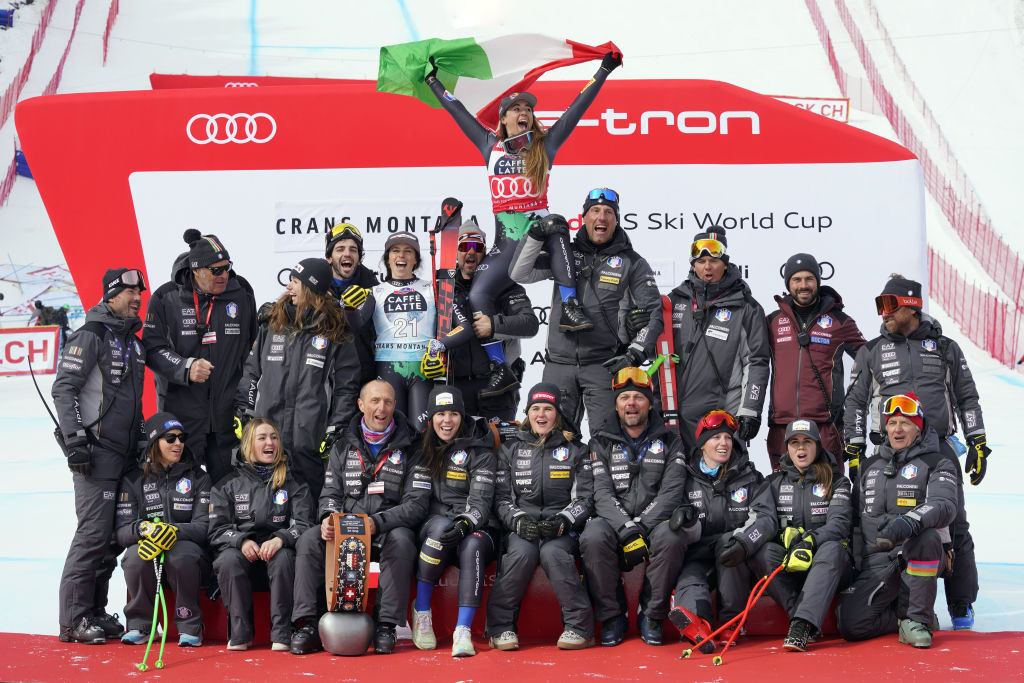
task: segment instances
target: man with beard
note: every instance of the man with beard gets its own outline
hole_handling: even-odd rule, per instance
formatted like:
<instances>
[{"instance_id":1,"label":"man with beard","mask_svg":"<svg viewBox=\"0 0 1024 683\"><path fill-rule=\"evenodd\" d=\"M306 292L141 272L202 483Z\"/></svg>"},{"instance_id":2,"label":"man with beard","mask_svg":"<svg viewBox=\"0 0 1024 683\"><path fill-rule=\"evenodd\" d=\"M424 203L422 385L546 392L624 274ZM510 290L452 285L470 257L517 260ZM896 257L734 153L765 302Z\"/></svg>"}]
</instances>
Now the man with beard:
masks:
<instances>
[{"instance_id":1,"label":"man with beard","mask_svg":"<svg viewBox=\"0 0 1024 683\"><path fill-rule=\"evenodd\" d=\"M103 277L103 300L87 312L85 324L73 334L62 354L51 393L64 441L65 456L73 477L77 526L64 566L59 591L59 637L61 641L99 644L123 634L123 625L105 611L109 582L122 548L114 541L114 521L117 487L122 476L134 465L143 435L142 401L145 355L137 333L143 326L138 314L145 285L141 270L121 268L108 270Z\"/></svg>"},{"instance_id":2,"label":"man with beard","mask_svg":"<svg viewBox=\"0 0 1024 683\"><path fill-rule=\"evenodd\" d=\"M339 223L326 234L326 258L331 265L333 278L329 291L344 305L347 323L355 336L354 343L358 353L361 371L360 386L376 377L374 362L374 329L372 324L360 320L356 311L363 303L374 285L380 284L375 274L361 263L364 256L363 238L360 231L351 223Z\"/></svg>"},{"instance_id":3,"label":"man with beard","mask_svg":"<svg viewBox=\"0 0 1024 683\"><path fill-rule=\"evenodd\" d=\"M833 288L821 285L821 267L813 254L799 253L788 258L782 273L788 295L774 297L780 308L768 315L769 340L773 363L767 446L772 469L777 471L779 461L786 448L784 439L787 425L797 419L808 419L816 422L823 447L834 454L842 453L843 445L839 426L844 398L843 352L853 357L865 340L853 319L843 312L843 300Z\"/></svg>"}]
</instances>

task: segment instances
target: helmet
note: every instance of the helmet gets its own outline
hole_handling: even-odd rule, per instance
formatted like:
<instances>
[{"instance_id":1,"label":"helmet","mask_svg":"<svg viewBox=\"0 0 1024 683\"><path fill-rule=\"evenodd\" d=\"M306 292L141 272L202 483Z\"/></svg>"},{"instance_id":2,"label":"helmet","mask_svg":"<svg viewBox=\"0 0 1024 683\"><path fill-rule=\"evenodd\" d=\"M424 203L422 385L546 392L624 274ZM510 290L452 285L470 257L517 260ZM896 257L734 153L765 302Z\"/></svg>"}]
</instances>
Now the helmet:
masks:
<instances>
[{"instance_id":1,"label":"helmet","mask_svg":"<svg viewBox=\"0 0 1024 683\"><path fill-rule=\"evenodd\" d=\"M365 654L371 642L374 631L374 621L371 615L364 613L350 613L328 612L319 620L319 633L322 644L325 650L335 655L356 656Z\"/></svg>"}]
</instances>

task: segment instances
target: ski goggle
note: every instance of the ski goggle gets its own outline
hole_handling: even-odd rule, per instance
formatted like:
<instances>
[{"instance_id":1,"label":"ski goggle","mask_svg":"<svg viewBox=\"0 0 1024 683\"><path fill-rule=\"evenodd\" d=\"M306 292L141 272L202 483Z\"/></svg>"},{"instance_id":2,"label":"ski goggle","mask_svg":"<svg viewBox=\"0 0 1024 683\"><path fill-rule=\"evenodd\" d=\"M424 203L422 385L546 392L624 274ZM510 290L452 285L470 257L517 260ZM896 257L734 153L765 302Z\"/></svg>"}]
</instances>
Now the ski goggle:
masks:
<instances>
[{"instance_id":1,"label":"ski goggle","mask_svg":"<svg viewBox=\"0 0 1024 683\"><path fill-rule=\"evenodd\" d=\"M713 410L703 417L698 425L695 436L699 437L702 432L706 429L718 429L724 422L734 433L738 428L738 423L737 418L727 411L723 410Z\"/></svg>"},{"instance_id":2,"label":"ski goggle","mask_svg":"<svg viewBox=\"0 0 1024 683\"><path fill-rule=\"evenodd\" d=\"M362 242L362 235L358 228L351 224L347 223L341 223L334 226L328 234L327 242L329 242L341 237L346 233L348 233L359 242Z\"/></svg>"},{"instance_id":3,"label":"ski goggle","mask_svg":"<svg viewBox=\"0 0 1024 683\"><path fill-rule=\"evenodd\" d=\"M599 200L603 199L615 203L619 203L619 194L615 191L608 188L594 188L588 194L588 200Z\"/></svg>"},{"instance_id":4,"label":"ski goggle","mask_svg":"<svg viewBox=\"0 0 1024 683\"><path fill-rule=\"evenodd\" d=\"M507 153L515 155L529 148L533 140L534 135L533 131L527 131L505 139L503 143L504 148Z\"/></svg>"},{"instance_id":5,"label":"ski goggle","mask_svg":"<svg viewBox=\"0 0 1024 683\"><path fill-rule=\"evenodd\" d=\"M650 388L652 386L650 378L643 369L636 367L626 367L615 374L612 383L613 389L619 389L630 383L638 387Z\"/></svg>"},{"instance_id":6,"label":"ski goggle","mask_svg":"<svg viewBox=\"0 0 1024 683\"><path fill-rule=\"evenodd\" d=\"M161 438L168 443L172 444L179 440L184 444L186 437L185 433L166 433Z\"/></svg>"},{"instance_id":7,"label":"ski goggle","mask_svg":"<svg viewBox=\"0 0 1024 683\"><path fill-rule=\"evenodd\" d=\"M232 262L229 261L226 265L218 266L206 266L205 268L214 276L219 276L226 272L230 270L232 266Z\"/></svg>"},{"instance_id":8,"label":"ski goggle","mask_svg":"<svg viewBox=\"0 0 1024 683\"><path fill-rule=\"evenodd\" d=\"M469 252L471 251L481 253L485 251L486 249L485 245L481 242L472 240L466 240L458 244L458 251L463 252Z\"/></svg>"},{"instance_id":9,"label":"ski goggle","mask_svg":"<svg viewBox=\"0 0 1024 683\"><path fill-rule=\"evenodd\" d=\"M910 306L923 307L923 303L921 299L916 297L903 297L890 294L875 297L876 308L879 315L891 314L899 308L905 306Z\"/></svg>"},{"instance_id":10,"label":"ski goggle","mask_svg":"<svg viewBox=\"0 0 1024 683\"><path fill-rule=\"evenodd\" d=\"M693 242L690 249L690 261L692 262L698 259L705 253L714 258L722 258L726 253L726 245L716 239L701 239Z\"/></svg>"},{"instance_id":11,"label":"ski goggle","mask_svg":"<svg viewBox=\"0 0 1024 683\"><path fill-rule=\"evenodd\" d=\"M919 402L906 395L897 395L887 399L883 405L883 415L888 416L892 415L898 412L906 416L923 416L923 411Z\"/></svg>"},{"instance_id":12,"label":"ski goggle","mask_svg":"<svg viewBox=\"0 0 1024 683\"><path fill-rule=\"evenodd\" d=\"M107 285L108 290L118 287L137 287L142 291L146 290L144 278L140 270L136 269L131 269L123 272L114 280Z\"/></svg>"}]
</instances>

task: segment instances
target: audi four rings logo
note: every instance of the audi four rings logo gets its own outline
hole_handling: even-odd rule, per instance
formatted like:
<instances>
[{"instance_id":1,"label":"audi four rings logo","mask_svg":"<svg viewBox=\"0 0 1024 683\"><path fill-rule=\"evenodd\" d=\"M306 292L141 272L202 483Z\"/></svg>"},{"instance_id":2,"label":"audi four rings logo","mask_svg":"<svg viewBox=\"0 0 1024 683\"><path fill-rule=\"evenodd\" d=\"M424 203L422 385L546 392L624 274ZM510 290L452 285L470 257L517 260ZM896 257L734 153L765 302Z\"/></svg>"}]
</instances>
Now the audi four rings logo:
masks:
<instances>
[{"instance_id":1,"label":"audi four rings logo","mask_svg":"<svg viewBox=\"0 0 1024 683\"><path fill-rule=\"evenodd\" d=\"M258 87L260 84L253 82L226 82L224 85L225 88L232 87Z\"/></svg>"},{"instance_id":2,"label":"audi four rings logo","mask_svg":"<svg viewBox=\"0 0 1024 683\"><path fill-rule=\"evenodd\" d=\"M260 112L255 114L239 113L233 115L221 113L212 115L206 114L196 114L189 121L186 127L187 136L192 142L202 145L210 143L225 144L232 142L239 144L250 142L259 144L266 143L274 137L277 129L276 122L270 114Z\"/></svg>"},{"instance_id":3,"label":"audi four rings logo","mask_svg":"<svg viewBox=\"0 0 1024 683\"><path fill-rule=\"evenodd\" d=\"M505 199L531 197L535 197L533 182L529 179L521 176L494 176L490 178L490 189L493 198L500 199Z\"/></svg>"}]
</instances>

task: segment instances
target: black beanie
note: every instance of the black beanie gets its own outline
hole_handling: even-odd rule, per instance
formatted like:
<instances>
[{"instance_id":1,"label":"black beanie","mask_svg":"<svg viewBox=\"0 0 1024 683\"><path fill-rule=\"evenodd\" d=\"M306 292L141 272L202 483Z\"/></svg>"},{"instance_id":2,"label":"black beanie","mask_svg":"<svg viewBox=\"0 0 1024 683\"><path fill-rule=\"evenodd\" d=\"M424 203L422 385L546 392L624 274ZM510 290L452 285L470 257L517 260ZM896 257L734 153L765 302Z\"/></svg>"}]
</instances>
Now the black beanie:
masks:
<instances>
[{"instance_id":1,"label":"black beanie","mask_svg":"<svg viewBox=\"0 0 1024 683\"><path fill-rule=\"evenodd\" d=\"M585 215L592 206L599 205L605 205L611 207L615 214L617 223L620 223L619 196L617 192L608 188L598 188L589 193L583 204L583 214ZM608 195L610 193L598 192L601 190L608 190L615 199ZM594 193L599 193L598 198L590 198Z\"/></svg>"},{"instance_id":2,"label":"black beanie","mask_svg":"<svg viewBox=\"0 0 1024 683\"><path fill-rule=\"evenodd\" d=\"M547 382L540 382L532 387L528 394L528 401L525 410L529 411L530 407L537 403L548 403L560 410L560 390L556 384Z\"/></svg>"},{"instance_id":3,"label":"black beanie","mask_svg":"<svg viewBox=\"0 0 1024 683\"><path fill-rule=\"evenodd\" d=\"M326 295L332 282L332 272L330 264L323 258L308 258L302 260L290 270L290 274L300 280L310 290L322 296Z\"/></svg>"},{"instance_id":4,"label":"black beanie","mask_svg":"<svg viewBox=\"0 0 1024 683\"><path fill-rule=\"evenodd\" d=\"M923 307L922 287L921 283L908 279L900 277L893 277L887 281L880 296L891 295L897 297L900 306L906 306L920 311Z\"/></svg>"},{"instance_id":5,"label":"black beanie","mask_svg":"<svg viewBox=\"0 0 1024 683\"><path fill-rule=\"evenodd\" d=\"M726 252L720 258L728 264L729 258L727 251L728 247L725 229L719 226L711 226L705 231L696 233L691 243L695 243L701 240L706 240L710 239L719 241L726 248ZM691 250L690 261L691 265L696 260L693 256Z\"/></svg>"},{"instance_id":6,"label":"black beanie","mask_svg":"<svg viewBox=\"0 0 1024 683\"><path fill-rule=\"evenodd\" d=\"M230 257L228 252L215 235L202 235L198 229L187 229L182 237L189 246L188 261L190 269L199 269L221 261L230 261Z\"/></svg>"},{"instance_id":7,"label":"black beanie","mask_svg":"<svg viewBox=\"0 0 1024 683\"><path fill-rule=\"evenodd\" d=\"M158 439L172 429L178 429L185 433L185 429L181 423L172 413L166 412L158 412L146 420L144 424L144 435L147 440L147 444L144 452L147 452Z\"/></svg>"},{"instance_id":8,"label":"black beanie","mask_svg":"<svg viewBox=\"0 0 1024 683\"><path fill-rule=\"evenodd\" d=\"M108 301L118 295L125 289L129 287L139 287L141 291L146 291L146 287L141 272L136 269L126 268L107 269L102 279L103 293L103 301ZM129 284L125 282L125 273L134 273L138 275L130 278L135 280L136 284Z\"/></svg>"},{"instance_id":9,"label":"black beanie","mask_svg":"<svg viewBox=\"0 0 1024 683\"><path fill-rule=\"evenodd\" d=\"M450 410L457 412L464 417L466 416L465 407L463 397L461 392L457 387L444 385L438 385L430 392L427 403L428 420L436 414L443 411Z\"/></svg>"},{"instance_id":10,"label":"black beanie","mask_svg":"<svg viewBox=\"0 0 1024 683\"><path fill-rule=\"evenodd\" d=\"M816 259L813 255L805 253L798 253L791 256L784 265L782 274L786 288L788 291L790 278L798 272L807 271L813 274L819 286L821 282L821 268Z\"/></svg>"}]
</instances>

